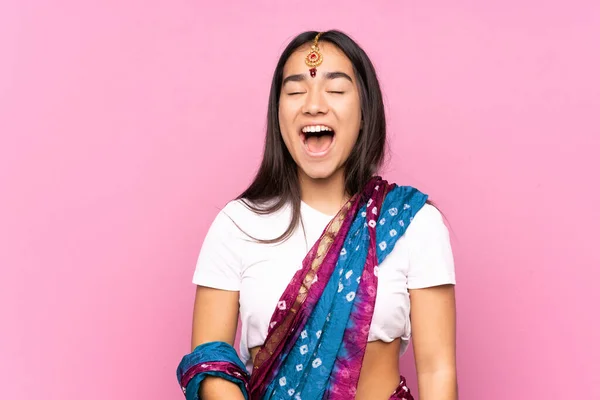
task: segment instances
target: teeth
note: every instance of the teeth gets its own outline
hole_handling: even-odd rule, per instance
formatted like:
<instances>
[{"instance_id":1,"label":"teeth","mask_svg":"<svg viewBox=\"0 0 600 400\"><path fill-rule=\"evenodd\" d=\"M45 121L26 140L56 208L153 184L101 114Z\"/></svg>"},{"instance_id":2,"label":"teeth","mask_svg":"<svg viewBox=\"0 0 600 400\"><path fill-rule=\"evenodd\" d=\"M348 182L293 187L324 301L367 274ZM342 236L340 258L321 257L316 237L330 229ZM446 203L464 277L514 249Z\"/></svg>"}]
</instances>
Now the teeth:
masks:
<instances>
[{"instance_id":1,"label":"teeth","mask_svg":"<svg viewBox=\"0 0 600 400\"><path fill-rule=\"evenodd\" d=\"M326 131L332 131L329 127L322 125L317 125L315 126L307 126L303 128L302 127L302 132L307 133L315 133Z\"/></svg>"}]
</instances>

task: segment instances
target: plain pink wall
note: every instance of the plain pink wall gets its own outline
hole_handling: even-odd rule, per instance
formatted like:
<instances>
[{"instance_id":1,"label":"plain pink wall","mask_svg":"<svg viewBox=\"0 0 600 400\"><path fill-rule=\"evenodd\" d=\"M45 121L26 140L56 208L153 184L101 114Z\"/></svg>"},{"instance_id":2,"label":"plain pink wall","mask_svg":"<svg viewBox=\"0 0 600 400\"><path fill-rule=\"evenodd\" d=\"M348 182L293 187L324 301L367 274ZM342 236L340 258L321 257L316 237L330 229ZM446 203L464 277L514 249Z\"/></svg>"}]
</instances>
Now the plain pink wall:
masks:
<instances>
[{"instance_id":1,"label":"plain pink wall","mask_svg":"<svg viewBox=\"0 0 600 400\"><path fill-rule=\"evenodd\" d=\"M393 158L385 174L389 179L416 186L432 195L449 219L453 235L458 281L458 364L461 400L600 398L599 253L599 210L600 6L595 1L463 1L395 2L331 1L209 2L187 1L3 1L0 6L0 312L0 399L181 399L174 370L189 345L193 293L192 272L204 234L219 207L243 189L257 167L262 147L269 82L278 55L292 35L304 30L338 28L349 32L367 49L379 71L387 105ZM410 354L400 362L414 388L416 379Z\"/></svg>"}]
</instances>

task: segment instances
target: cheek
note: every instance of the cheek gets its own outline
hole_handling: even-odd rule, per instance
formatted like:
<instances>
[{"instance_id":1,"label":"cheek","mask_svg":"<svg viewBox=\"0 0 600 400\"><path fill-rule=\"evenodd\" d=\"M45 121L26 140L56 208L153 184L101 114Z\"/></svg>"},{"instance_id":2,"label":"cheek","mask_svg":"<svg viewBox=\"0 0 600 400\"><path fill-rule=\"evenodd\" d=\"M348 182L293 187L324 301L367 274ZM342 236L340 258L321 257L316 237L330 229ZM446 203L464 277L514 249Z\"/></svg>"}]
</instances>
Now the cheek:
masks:
<instances>
[{"instance_id":1,"label":"cheek","mask_svg":"<svg viewBox=\"0 0 600 400\"><path fill-rule=\"evenodd\" d=\"M355 146L357 142L358 138L360 132L358 126L351 131L351 133L348 138L347 141L346 151L349 153Z\"/></svg>"},{"instance_id":2,"label":"cheek","mask_svg":"<svg viewBox=\"0 0 600 400\"><path fill-rule=\"evenodd\" d=\"M281 127L286 127L292 124L293 116L290 106L287 102L283 101L281 101L279 105L278 112L279 122Z\"/></svg>"},{"instance_id":3,"label":"cheek","mask_svg":"<svg viewBox=\"0 0 600 400\"><path fill-rule=\"evenodd\" d=\"M347 112L344 118L346 122L344 132L345 130L344 140L348 145L352 146L356 143L361 127L361 111L358 102L352 102L352 104L349 104L347 108L346 107Z\"/></svg>"}]
</instances>

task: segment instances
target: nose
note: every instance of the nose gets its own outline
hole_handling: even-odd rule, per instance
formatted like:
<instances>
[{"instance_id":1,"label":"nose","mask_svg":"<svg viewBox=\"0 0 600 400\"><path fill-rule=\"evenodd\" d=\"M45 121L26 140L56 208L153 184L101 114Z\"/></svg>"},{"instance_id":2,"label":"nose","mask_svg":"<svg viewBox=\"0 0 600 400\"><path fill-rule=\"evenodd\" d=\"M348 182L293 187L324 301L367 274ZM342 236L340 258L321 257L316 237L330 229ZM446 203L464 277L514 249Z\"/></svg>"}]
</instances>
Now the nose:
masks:
<instances>
[{"instance_id":1,"label":"nose","mask_svg":"<svg viewBox=\"0 0 600 400\"><path fill-rule=\"evenodd\" d=\"M303 106L302 112L305 114L311 115L326 114L328 111L328 106L326 100L321 91L317 90L310 90L305 98L305 102Z\"/></svg>"}]
</instances>

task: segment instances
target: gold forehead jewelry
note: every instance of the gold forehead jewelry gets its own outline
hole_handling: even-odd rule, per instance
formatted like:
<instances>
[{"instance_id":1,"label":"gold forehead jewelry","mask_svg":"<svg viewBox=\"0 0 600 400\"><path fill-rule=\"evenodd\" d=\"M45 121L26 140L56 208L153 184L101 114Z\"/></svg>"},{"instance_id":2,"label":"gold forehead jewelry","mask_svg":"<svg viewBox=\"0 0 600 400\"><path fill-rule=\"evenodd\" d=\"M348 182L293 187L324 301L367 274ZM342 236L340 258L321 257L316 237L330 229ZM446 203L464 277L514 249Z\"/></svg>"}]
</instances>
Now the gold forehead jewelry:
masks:
<instances>
[{"instance_id":1,"label":"gold forehead jewelry","mask_svg":"<svg viewBox=\"0 0 600 400\"><path fill-rule=\"evenodd\" d=\"M309 53L305 58L305 62L310 68L309 72L310 72L311 77L315 78L317 70L316 67L320 65L323 61L323 57L320 51L318 44L319 37L322 35L322 32L319 32L314 39L314 42Z\"/></svg>"}]
</instances>

